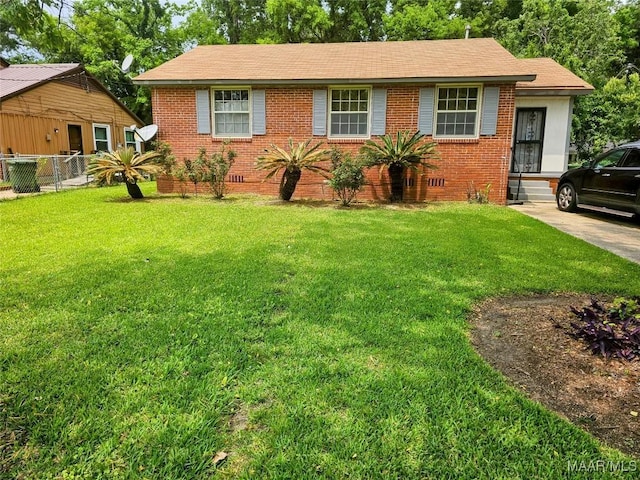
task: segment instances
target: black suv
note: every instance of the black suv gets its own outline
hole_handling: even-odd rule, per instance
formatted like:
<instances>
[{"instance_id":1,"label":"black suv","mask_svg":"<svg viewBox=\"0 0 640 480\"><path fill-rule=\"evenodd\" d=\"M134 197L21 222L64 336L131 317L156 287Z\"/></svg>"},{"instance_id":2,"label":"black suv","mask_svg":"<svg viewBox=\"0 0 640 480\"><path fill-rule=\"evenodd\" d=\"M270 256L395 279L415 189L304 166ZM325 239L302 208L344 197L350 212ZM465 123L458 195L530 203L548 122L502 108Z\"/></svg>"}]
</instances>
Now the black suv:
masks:
<instances>
[{"instance_id":1,"label":"black suv","mask_svg":"<svg viewBox=\"0 0 640 480\"><path fill-rule=\"evenodd\" d=\"M575 211L579 204L604 207L635 214L637 219L640 215L640 140L632 143L619 146L600 155L590 162L585 162L582 167L567 171L560 177L556 197L558 208L562 211Z\"/></svg>"}]
</instances>

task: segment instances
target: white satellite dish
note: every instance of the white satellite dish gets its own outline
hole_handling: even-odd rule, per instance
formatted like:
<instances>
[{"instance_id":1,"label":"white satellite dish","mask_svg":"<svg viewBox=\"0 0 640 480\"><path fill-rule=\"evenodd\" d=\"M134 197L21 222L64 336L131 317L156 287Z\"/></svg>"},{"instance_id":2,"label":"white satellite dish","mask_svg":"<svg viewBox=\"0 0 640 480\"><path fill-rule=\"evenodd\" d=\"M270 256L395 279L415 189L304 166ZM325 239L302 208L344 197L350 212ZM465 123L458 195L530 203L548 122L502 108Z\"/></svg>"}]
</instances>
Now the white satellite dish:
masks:
<instances>
[{"instance_id":1,"label":"white satellite dish","mask_svg":"<svg viewBox=\"0 0 640 480\"><path fill-rule=\"evenodd\" d=\"M129 70L134 59L132 54L128 54L124 59L121 66L121 70L126 74Z\"/></svg>"},{"instance_id":2,"label":"white satellite dish","mask_svg":"<svg viewBox=\"0 0 640 480\"><path fill-rule=\"evenodd\" d=\"M158 130L158 126L155 124L151 124L146 126L139 129L136 128L136 125L133 125L130 127L134 132L143 142L147 142L153 138L157 134Z\"/></svg>"}]
</instances>

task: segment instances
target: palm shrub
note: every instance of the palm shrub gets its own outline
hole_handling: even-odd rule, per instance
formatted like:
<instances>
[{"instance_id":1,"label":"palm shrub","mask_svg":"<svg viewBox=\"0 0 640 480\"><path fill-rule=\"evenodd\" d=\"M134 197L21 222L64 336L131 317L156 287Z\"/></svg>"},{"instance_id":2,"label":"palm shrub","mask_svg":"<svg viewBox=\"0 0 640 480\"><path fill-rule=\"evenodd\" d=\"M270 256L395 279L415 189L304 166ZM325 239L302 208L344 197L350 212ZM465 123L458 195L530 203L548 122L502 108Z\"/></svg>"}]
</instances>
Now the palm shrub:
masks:
<instances>
[{"instance_id":1,"label":"palm shrub","mask_svg":"<svg viewBox=\"0 0 640 480\"><path fill-rule=\"evenodd\" d=\"M329 180L329 184L341 201L343 206L349 206L356 196L359 191L361 191L366 182L364 171L365 166L362 158L353 159L349 153L344 153L338 149L334 149L331 154L332 166L331 172L332 176Z\"/></svg>"},{"instance_id":2,"label":"palm shrub","mask_svg":"<svg viewBox=\"0 0 640 480\"><path fill-rule=\"evenodd\" d=\"M429 169L437 169L436 165L427 162L427 160L438 158L435 142L424 142L425 135L417 131L413 134L409 131L399 131L396 135L388 134L381 137L382 143L371 140L367 140L359 152L367 159L367 166L380 166L380 175L387 167L391 183L391 202L402 201L403 197L403 184L405 171L409 168L416 169L420 166Z\"/></svg>"},{"instance_id":3,"label":"palm shrub","mask_svg":"<svg viewBox=\"0 0 640 480\"><path fill-rule=\"evenodd\" d=\"M281 171L283 171L279 187L279 195L282 200L289 201L294 192L303 170L307 170L321 175L327 177L328 170L316 164L328 159L330 151L325 149L321 149L322 142L310 147L311 139L294 145L293 141L290 137L288 144L288 151L271 143L271 147L265 150L265 154L257 159L256 166L257 169L268 170L265 181L273 177Z\"/></svg>"},{"instance_id":4,"label":"palm shrub","mask_svg":"<svg viewBox=\"0 0 640 480\"><path fill-rule=\"evenodd\" d=\"M143 195L137 183L137 182L145 179L145 175L152 175L160 172L162 168L157 162L159 155L156 151L149 151L142 154L135 151L133 147L125 147L109 153L104 153L94 159L89 166L87 173L94 176L94 181L101 183L111 184L114 179L122 179L127 187L128 194L134 199L138 199L143 198Z\"/></svg>"}]
</instances>

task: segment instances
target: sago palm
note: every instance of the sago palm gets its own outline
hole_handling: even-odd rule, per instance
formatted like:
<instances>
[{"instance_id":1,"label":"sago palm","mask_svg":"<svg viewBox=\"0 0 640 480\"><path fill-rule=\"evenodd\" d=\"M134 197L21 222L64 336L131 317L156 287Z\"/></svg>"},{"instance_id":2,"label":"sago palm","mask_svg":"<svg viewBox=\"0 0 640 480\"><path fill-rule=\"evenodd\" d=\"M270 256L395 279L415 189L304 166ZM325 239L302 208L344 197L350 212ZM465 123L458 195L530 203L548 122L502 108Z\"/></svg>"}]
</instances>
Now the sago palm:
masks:
<instances>
[{"instance_id":1,"label":"sago palm","mask_svg":"<svg viewBox=\"0 0 640 480\"><path fill-rule=\"evenodd\" d=\"M388 169L391 185L391 201L403 201L403 186L404 174L407 168L416 169L421 166L428 169L436 169L436 165L428 162L427 160L438 158L435 142L424 142L425 135L419 132L399 131L396 135L388 134L381 137L382 143L378 143L372 140L367 140L360 150L361 154L366 157L368 166L380 166L381 174L384 168Z\"/></svg>"},{"instance_id":2,"label":"sago palm","mask_svg":"<svg viewBox=\"0 0 640 480\"><path fill-rule=\"evenodd\" d=\"M110 184L113 182L114 178L121 177L127 186L127 190L130 196L135 199L144 198L137 182L145 179L145 174L155 174L160 172L163 168L156 162L160 156L159 152L151 151L141 154L137 152L131 147L126 147L110 153L103 153L92 162L89 167L87 173L94 176L95 181Z\"/></svg>"},{"instance_id":3,"label":"sago palm","mask_svg":"<svg viewBox=\"0 0 640 480\"><path fill-rule=\"evenodd\" d=\"M322 144L322 142L310 147L311 139L294 145L293 141L290 137L288 151L273 144L269 148L265 150L265 154L257 159L256 169L268 170L265 181L273 177L283 169L283 172L279 188L279 193L281 200L290 201L303 170L307 170L328 177L328 170L316 164L328 159L330 154L329 150L319 148Z\"/></svg>"}]
</instances>

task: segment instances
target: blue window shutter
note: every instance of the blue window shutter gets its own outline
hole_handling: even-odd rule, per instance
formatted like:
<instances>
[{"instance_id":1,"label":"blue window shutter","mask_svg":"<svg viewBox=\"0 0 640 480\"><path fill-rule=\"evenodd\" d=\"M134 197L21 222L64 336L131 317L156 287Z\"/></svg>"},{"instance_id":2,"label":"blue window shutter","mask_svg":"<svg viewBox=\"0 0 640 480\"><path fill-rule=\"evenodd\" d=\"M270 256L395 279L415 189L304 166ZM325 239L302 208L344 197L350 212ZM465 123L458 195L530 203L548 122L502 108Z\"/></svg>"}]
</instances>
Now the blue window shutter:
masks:
<instances>
[{"instance_id":1,"label":"blue window shutter","mask_svg":"<svg viewBox=\"0 0 640 480\"><path fill-rule=\"evenodd\" d=\"M252 134L257 135L266 135L266 117L265 94L265 90L252 90Z\"/></svg>"},{"instance_id":2,"label":"blue window shutter","mask_svg":"<svg viewBox=\"0 0 640 480\"><path fill-rule=\"evenodd\" d=\"M197 134L211 134L211 112L209 90L196 90L196 105L197 127Z\"/></svg>"},{"instance_id":3,"label":"blue window shutter","mask_svg":"<svg viewBox=\"0 0 640 480\"><path fill-rule=\"evenodd\" d=\"M495 135L497 131L498 109L500 91L498 87L485 87L483 93L482 112L480 134L483 135Z\"/></svg>"},{"instance_id":4,"label":"blue window shutter","mask_svg":"<svg viewBox=\"0 0 640 480\"><path fill-rule=\"evenodd\" d=\"M325 136L327 134L326 130L327 122L327 89L321 90L313 90L313 135Z\"/></svg>"},{"instance_id":5,"label":"blue window shutter","mask_svg":"<svg viewBox=\"0 0 640 480\"><path fill-rule=\"evenodd\" d=\"M422 134L429 135L433 134L434 99L435 93L435 88L421 88L419 94L419 104L418 125L418 129Z\"/></svg>"},{"instance_id":6,"label":"blue window shutter","mask_svg":"<svg viewBox=\"0 0 640 480\"><path fill-rule=\"evenodd\" d=\"M371 133L373 135L384 135L386 130L386 115L387 93L386 89L373 89L372 94L372 106Z\"/></svg>"}]
</instances>

